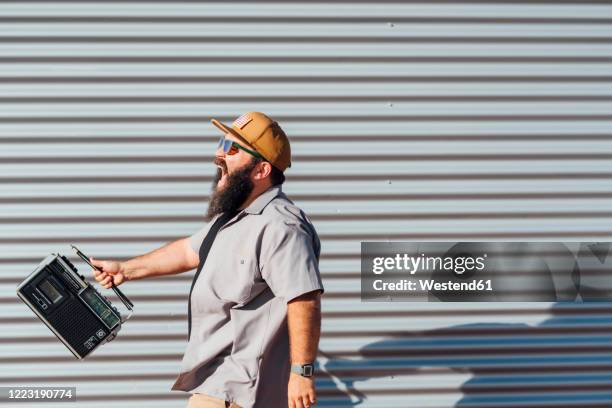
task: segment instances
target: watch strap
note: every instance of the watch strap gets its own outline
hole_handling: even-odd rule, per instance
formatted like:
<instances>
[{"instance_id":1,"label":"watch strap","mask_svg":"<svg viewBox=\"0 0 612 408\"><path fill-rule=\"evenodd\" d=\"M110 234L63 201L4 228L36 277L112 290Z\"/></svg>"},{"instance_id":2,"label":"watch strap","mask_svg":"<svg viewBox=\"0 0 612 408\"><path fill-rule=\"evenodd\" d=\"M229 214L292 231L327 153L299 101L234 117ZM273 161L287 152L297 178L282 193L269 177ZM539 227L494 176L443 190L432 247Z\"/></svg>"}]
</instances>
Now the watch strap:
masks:
<instances>
[{"instance_id":1,"label":"watch strap","mask_svg":"<svg viewBox=\"0 0 612 408\"><path fill-rule=\"evenodd\" d=\"M292 364L291 367L291 372L297 374L298 374L304 377L312 377L314 374L314 366L311 362L307 364Z\"/></svg>"}]
</instances>

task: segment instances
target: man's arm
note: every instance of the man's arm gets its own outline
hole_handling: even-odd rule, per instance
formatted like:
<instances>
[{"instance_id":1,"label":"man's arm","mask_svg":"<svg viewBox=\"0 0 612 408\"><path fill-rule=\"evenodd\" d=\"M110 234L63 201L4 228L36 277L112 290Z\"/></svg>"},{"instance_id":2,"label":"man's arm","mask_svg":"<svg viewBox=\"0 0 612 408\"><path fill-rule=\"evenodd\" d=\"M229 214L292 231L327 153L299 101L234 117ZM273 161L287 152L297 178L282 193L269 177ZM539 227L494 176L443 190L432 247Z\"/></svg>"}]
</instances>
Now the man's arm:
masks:
<instances>
[{"instance_id":1,"label":"man's arm","mask_svg":"<svg viewBox=\"0 0 612 408\"><path fill-rule=\"evenodd\" d=\"M114 284L118 285L127 280L135 280L150 277L176 274L190 270L198 266L199 262L199 255L192 249L188 237L170 243L146 254L131 259L123 262L97 260L91 259L92 263L104 272L93 271L95 278L100 284L106 288L111 288L111 279Z\"/></svg>"},{"instance_id":2,"label":"man's arm","mask_svg":"<svg viewBox=\"0 0 612 408\"><path fill-rule=\"evenodd\" d=\"M287 309L291 364L301 364L313 363L316 358L320 334L321 316L320 291L316 290L300 296L288 302ZM288 398L289 408L306 408L316 403L316 394L314 384L314 377L303 377L295 373L291 373L288 388Z\"/></svg>"},{"instance_id":3,"label":"man's arm","mask_svg":"<svg viewBox=\"0 0 612 408\"><path fill-rule=\"evenodd\" d=\"M183 238L168 244L144 255L136 257L122 263L122 268L128 280L135 280L149 277L176 274L190 270L198 266L199 260L198 254L194 252L189 242L189 238Z\"/></svg>"}]
</instances>

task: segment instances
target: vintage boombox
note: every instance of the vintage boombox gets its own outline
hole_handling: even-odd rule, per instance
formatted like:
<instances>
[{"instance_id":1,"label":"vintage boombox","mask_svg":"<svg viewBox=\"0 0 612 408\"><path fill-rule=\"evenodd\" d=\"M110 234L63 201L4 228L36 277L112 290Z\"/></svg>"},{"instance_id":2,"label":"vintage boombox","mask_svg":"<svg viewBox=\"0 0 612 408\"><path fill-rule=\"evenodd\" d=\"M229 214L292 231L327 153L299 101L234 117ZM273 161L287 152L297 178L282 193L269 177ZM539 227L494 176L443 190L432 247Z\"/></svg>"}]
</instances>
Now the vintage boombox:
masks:
<instances>
[{"instance_id":1,"label":"vintage boombox","mask_svg":"<svg viewBox=\"0 0 612 408\"><path fill-rule=\"evenodd\" d=\"M65 256L58 254L50 254L36 268L17 288L17 296L26 303L38 317L78 359L83 359L99 346L114 339L120 329L123 322L121 314L106 297L102 295L80 275L75 267Z\"/></svg>"}]
</instances>

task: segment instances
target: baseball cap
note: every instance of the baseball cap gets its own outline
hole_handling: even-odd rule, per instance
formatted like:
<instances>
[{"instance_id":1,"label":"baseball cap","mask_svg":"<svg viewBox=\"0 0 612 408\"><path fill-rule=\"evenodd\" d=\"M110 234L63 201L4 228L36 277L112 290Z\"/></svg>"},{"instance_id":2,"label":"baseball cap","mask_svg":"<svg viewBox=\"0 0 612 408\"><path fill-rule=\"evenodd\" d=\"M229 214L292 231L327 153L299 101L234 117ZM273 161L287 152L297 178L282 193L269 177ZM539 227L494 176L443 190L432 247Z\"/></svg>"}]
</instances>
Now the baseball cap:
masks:
<instances>
[{"instance_id":1,"label":"baseball cap","mask_svg":"<svg viewBox=\"0 0 612 408\"><path fill-rule=\"evenodd\" d=\"M285 133L279 125L269 117L260 112L247 112L235 120L230 127L215 119L210 120L215 126L225 133L230 133L242 140L246 142L252 147L274 166L284 172L286 168L291 166L291 151L289 141Z\"/></svg>"}]
</instances>

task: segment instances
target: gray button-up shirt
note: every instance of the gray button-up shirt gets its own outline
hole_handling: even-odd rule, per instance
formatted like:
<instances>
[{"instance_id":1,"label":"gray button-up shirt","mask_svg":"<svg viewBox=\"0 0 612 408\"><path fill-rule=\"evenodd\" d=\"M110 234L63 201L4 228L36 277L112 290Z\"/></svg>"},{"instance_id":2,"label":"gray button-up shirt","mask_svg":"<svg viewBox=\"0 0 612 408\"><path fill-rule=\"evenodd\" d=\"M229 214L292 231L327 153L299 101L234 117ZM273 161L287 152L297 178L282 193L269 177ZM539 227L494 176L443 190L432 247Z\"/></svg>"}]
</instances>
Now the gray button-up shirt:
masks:
<instances>
[{"instance_id":1,"label":"gray button-up shirt","mask_svg":"<svg viewBox=\"0 0 612 408\"><path fill-rule=\"evenodd\" d=\"M307 216L285 196L278 184L272 187L258 197L219 230L193 290L191 299L192 319L192 332L182 362L181 373L171 389L205 394L233 402L243 407L287 408L287 384L290 370L287 322L287 302L305 293L323 289L318 266L320 244L316 231ZM194 251L198 252L204 238L216 217L189 238Z\"/></svg>"}]
</instances>

